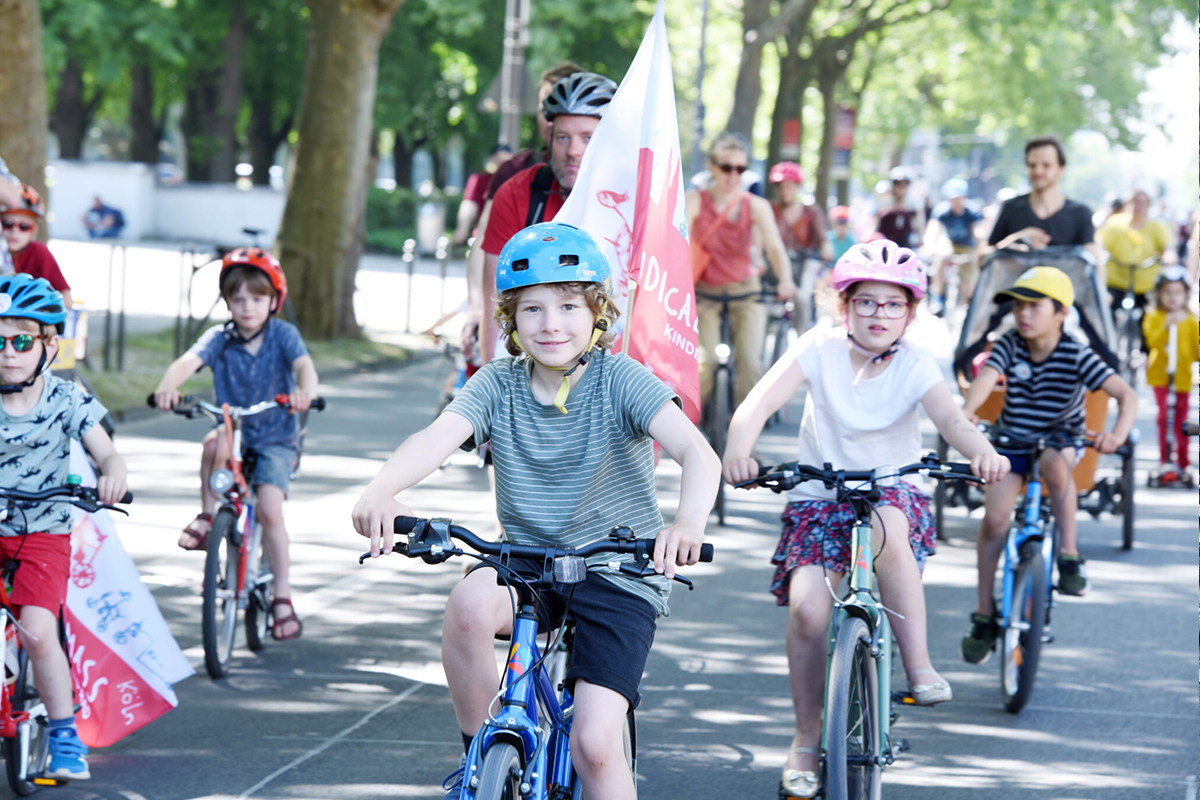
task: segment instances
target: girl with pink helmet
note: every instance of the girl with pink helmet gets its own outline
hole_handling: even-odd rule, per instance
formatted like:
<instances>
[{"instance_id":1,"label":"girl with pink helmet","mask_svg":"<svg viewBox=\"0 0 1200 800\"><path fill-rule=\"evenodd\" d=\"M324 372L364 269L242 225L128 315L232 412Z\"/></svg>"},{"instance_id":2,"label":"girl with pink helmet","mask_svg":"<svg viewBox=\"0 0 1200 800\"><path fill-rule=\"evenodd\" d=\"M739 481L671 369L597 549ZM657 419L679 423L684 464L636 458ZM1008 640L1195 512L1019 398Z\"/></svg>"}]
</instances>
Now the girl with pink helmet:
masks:
<instances>
[{"instance_id":1,"label":"girl with pink helmet","mask_svg":"<svg viewBox=\"0 0 1200 800\"><path fill-rule=\"evenodd\" d=\"M971 462L973 473L990 483L1003 477L1010 465L959 411L932 353L902 339L926 290L922 263L914 252L884 239L854 246L839 259L831 275L843 326L815 328L802 335L754 388L732 417L724 461L724 477L730 484L751 479L759 470L750 453L767 419L804 387L808 389L799 439L799 462L816 465L831 463L835 469L864 470L915 462L922 456L918 409L922 407L945 439ZM808 798L820 792L819 754L828 629L833 601L825 582L827 575L835 589L848 568L853 509L823 487L808 481L791 490L782 516L783 528L772 562L776 567L771 589L779 605L789 607L786 641L796 728L782 775L781 797ZM893 624L912 696L918 705L931 705L951 700L952 689L932 665L926 641L926 615L921 576L927 557L934 552L937 537L928 497L915 485L903 482L885 488L874 521L877 552L874 564L884 604L896 612Z\"/></svg>"}]
</instances>

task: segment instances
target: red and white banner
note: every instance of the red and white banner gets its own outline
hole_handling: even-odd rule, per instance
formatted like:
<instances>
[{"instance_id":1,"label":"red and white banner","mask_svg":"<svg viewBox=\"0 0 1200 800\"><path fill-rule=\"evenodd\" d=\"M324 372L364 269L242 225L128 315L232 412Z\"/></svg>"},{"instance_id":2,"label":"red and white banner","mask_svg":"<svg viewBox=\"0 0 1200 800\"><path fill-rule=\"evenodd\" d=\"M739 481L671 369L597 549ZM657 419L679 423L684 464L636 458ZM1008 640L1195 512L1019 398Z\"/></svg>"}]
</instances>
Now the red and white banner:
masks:
<instances>
[{"instance_id":1,"label":"red and white banner","mask_svg":"<svg viewBox=\"0 0 1200 800\"><path fill-rule=\"evenodd\" d=\"M680 396L690 419L699 419L699 396L697 352L698 328L684 198L684 189L670 55L666 35L664 2L660 0L649 28L627 74L590 140L574 185L555 221L570 223L589 231L604 243L614 267L614 289L622 316L617 347L647 366Z\"/></svg>"},{"instance_id":2,"label":"red and white banner","mask_svg":"<svg viewBox=\"0 0 1200 800\"><path fill-rule=\"evenodd\" d=\"M79 513L72 534L71 568L65 616L67 640L77 701L82 707L76 718L80 736L88 746L108 746L174 708L178 702L170 685L195 673L170 632L149 590L144 586L135 565L122 546L109 512L102 510L94 514ZM71 441L71 472L82 476L84 485L94 486L96 477L77 441Z\"/></svg>"}]
</instances>

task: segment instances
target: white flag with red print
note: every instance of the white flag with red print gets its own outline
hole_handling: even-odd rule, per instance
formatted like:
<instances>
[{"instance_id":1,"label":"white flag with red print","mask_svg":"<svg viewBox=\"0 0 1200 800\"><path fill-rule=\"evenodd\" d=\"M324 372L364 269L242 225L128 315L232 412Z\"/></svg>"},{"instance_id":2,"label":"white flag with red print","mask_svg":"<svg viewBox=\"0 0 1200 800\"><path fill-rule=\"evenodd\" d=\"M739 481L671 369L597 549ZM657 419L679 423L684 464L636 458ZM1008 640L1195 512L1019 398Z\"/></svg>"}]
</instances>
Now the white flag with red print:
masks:
<instances>
[{"instance_id":1,"label":"white flag with red print","mask_svg":"<svg viewBox=\"0 0 1200 800\"><path fill-rule=\"evenodd\" d=\"M72 534L71 568L65 613L66 636L77 702L82 706L76 718L80 737L88 746L101 747L112 744L175 707L178 701L170 685L195 673L168 628L154 600L117 535L110 512L102 510L94 514L79 513ZM95 486L95 476L78 442L71 441L71 472L82 476L84 485Z\"/></svg>"},{"instance_id":2,"label":"white flag with red print","mask_svg":"<svg viewBox=\"0 0 1200 800\"><path fill-rule=\"evenodd\" d=\"M683 178L670 56L666 36L664 3L660 0L655 15L631 66L591 138L571 193L555 219L587 230L604 244L613 266L614 291L622 316L617 347L648 367L679 395L690 418L699 419L699 396L697 351L698 329L685 207Z\"/></svg>"}]
</instances>

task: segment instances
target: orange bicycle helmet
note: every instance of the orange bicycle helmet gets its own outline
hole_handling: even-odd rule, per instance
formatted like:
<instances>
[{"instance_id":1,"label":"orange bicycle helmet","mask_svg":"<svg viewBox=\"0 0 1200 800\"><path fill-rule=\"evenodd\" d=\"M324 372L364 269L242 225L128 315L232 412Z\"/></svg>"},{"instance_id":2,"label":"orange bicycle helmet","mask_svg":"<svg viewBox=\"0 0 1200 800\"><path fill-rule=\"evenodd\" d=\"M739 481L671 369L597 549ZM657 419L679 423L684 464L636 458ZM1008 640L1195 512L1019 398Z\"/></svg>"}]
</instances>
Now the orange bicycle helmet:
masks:
<instances>
[{"instance_id":1,"label":"orange bicycle helmet","mask_svg":"<svg viewBox=\"0 0 1200 800\"><path fill-rule=\"evenodd\" d=\"M282 307L287 295L287 281L279 261L266 251L257 247L241 247L228 252L223 256L219 287L224 295L224 284L229 269L236 266L249 266L260 270L267 275L277 295L277 300L272 306L272 312L277 311Z\"/></svg>"},{"instance_id":2,"label":"orange bicycle helmet","mask_svg":"<svg viewBox=\"0 0 1200 800\"><path fill-rule=\"evenodd\" d=\"M20 214L40 219L44 218L46 209L45 203L39 193L31 186L27 184L21 184L21 204L17 207L9 207L0 205L0 213Z\"/></svg>"}]
</instances>

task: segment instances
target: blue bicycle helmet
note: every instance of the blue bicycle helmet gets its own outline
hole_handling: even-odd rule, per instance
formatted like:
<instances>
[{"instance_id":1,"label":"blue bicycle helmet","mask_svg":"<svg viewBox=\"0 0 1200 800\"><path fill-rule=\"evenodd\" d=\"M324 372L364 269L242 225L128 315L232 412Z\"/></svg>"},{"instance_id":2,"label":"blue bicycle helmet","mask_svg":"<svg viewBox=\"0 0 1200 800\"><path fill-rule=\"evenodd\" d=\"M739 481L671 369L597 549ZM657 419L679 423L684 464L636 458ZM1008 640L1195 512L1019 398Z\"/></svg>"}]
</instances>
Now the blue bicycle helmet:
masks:
<instances>
[{"instance_id":1,"label":"blue bicycle helmet","mask_svg":"<svg viewBox=\"0 0 1200 800\"><path fill-rule=\"evenodd\" d=\"M517 233L506 243L498 257L496 280L496 292L550 283L584 282L603 284L607 292L611 295L611 268L603 248L591 234L572 225L556 222L543 222L525 228Z\"/></svg>"},{"instance_id":2,"label":"blue bicycle helmet","mask_svg":"<svg viewBox=\"0 0 1200 800\"><path fill-rule=\"evenodd\" d=\"M66 314L62 295L43 278L34 278L26 274L19 273L0 277L0 317L18 317L31 319L43 324L54 326L59 333L63 333Z\"/></svg>"}]
</instances>

